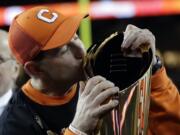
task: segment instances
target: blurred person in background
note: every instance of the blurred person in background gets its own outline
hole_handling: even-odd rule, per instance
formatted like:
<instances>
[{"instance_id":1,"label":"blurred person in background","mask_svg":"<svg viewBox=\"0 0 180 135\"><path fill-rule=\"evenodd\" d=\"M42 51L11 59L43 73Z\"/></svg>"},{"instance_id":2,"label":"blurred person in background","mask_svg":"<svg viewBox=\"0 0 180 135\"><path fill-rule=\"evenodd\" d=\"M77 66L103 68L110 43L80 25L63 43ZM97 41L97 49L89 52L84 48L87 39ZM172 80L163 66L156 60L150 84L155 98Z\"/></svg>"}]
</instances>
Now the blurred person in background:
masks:
<instances>
[{"instance_id":1,"label":"blurred person in background","mask_svg":"<svg viewBox=\"0 0 180 135\"><path fill-rule=\"evenodd\" d=\"M113 99L109 102L103 102L118 93L119 89L111 82L100 76L95 76L86 80L86 75L83 68L83 59L86 54L83 44L76 34L76 32L80 22L85 16L80 15L67 17L52 9L45 7L36 7L22 13L15 18L10 28L10 47L17 61L22 64L26 72L30 76L30 80L19 90L14 94L7 108L0 119L0 135L37 135L53 135L57 134L72 135L88 135L92 134L100 118L106 113L110 111L118 105L117 99ZM179 126L180 116L179 110L180 102L180 98L177 89L167 75L165 69L160 61L155 54L155 37L149 30L138 28L132 25L128 25L124 34L124 40L121 46L123 50L130 49L134 52L141 45L146 43L153 49L153 70L151 98L151 104L149 118L149 126L148 135L178 135L180 132L180 124ZM85 83L80 81L88 81Z\"/></svg>"},{"instance_id":2,"label":"blurred person in background","mask_svg":"<svg viewBox=\"0 0 180 135\"><path fill-rule=\"evenodd\" d=\"M18 66L16 62L13 58L10 51L8 44L8 33L6 31L2 30L0 30L0 115L1 115L4 109L8 103L12 95L15 84L16 78L18 74Z\"/></svg>"}]
</instances>

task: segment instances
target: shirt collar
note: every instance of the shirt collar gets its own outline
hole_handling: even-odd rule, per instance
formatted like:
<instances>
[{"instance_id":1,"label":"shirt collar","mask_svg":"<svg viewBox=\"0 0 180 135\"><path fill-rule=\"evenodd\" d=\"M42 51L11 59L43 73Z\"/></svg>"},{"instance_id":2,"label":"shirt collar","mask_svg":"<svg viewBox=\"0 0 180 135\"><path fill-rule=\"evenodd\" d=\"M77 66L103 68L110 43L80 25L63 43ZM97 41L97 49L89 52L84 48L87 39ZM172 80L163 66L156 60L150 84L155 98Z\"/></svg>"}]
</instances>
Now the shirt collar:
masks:
<instances>
[{"instance_id":1,"label":"shirt collar","mask_svg":"<svg viewBox=\"0 0 180 135\"><path fill-rule=\"evenodd\" d=\"M22 88L23 93L32 100L37 103L43 105L53 106L54 105L62 105L67 103L75 96L77 88L77 84L73 85L67 94L63 96L50 96L43 93L41 91L34 88L32 86L29 80Z\"/></svg>"}]
</instances>

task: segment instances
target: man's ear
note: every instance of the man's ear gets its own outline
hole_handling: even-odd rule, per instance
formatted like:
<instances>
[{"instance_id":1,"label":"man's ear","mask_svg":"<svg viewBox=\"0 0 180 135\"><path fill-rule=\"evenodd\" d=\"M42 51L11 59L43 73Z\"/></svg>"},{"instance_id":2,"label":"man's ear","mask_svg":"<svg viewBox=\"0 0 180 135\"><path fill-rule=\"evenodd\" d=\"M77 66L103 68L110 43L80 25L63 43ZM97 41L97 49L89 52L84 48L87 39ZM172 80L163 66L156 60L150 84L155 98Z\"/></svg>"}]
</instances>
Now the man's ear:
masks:
<instances>
[{"instance_id":1,"label":"man's ear","mask_svg":"<svg viewBox=\"0 0 180 135\"><path fill-rule=\"evenodd\" d=\"M38 77L39 78L42 74L42 70L40 70L40 66L35 62L33 61L29 61L24 64L24 69L27 74L32 77Z\"/></svg>"}]
</instances>

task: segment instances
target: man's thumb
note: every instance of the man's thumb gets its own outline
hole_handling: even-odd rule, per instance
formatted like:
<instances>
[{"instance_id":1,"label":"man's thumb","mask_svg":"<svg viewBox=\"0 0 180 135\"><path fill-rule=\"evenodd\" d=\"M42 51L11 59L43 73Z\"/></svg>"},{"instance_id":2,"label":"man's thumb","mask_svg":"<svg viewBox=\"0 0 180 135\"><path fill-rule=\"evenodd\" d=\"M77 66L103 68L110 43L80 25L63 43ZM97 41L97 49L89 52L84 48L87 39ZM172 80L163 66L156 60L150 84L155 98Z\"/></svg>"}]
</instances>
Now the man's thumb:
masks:
<instances>
[{"instance_id":1,"label":"man's thumb","mask_svg":"<svg viewBox=\"0 0 180 135\"><path fill-rule=\"evenodd\" d=\"M80 96L81 95L85 88L86 83L84 81L80 81L79 84L80 85L79 88L80 86L79 91Z\"/></svg>"}]
</instances>

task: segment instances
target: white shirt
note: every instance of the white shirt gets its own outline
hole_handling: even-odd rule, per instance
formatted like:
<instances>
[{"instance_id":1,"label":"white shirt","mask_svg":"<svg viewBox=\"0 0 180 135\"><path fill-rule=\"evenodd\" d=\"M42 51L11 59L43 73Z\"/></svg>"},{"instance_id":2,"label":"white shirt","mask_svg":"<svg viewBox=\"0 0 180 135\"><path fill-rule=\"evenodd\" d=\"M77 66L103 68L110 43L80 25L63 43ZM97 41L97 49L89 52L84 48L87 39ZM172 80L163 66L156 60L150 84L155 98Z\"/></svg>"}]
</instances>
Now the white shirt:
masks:
<instances>
[{"instance_id":1,"label":"white shirt","mask_svg":"<svg viewBox=\"0 0 180 135\"><path fill-rule=\"evenodd\" d=\"M5 93L1 98L0 96L0 117L2 113L9 101L12 96L13 93L11 89L9 91Z\"/></svg>"}]
</instances>

